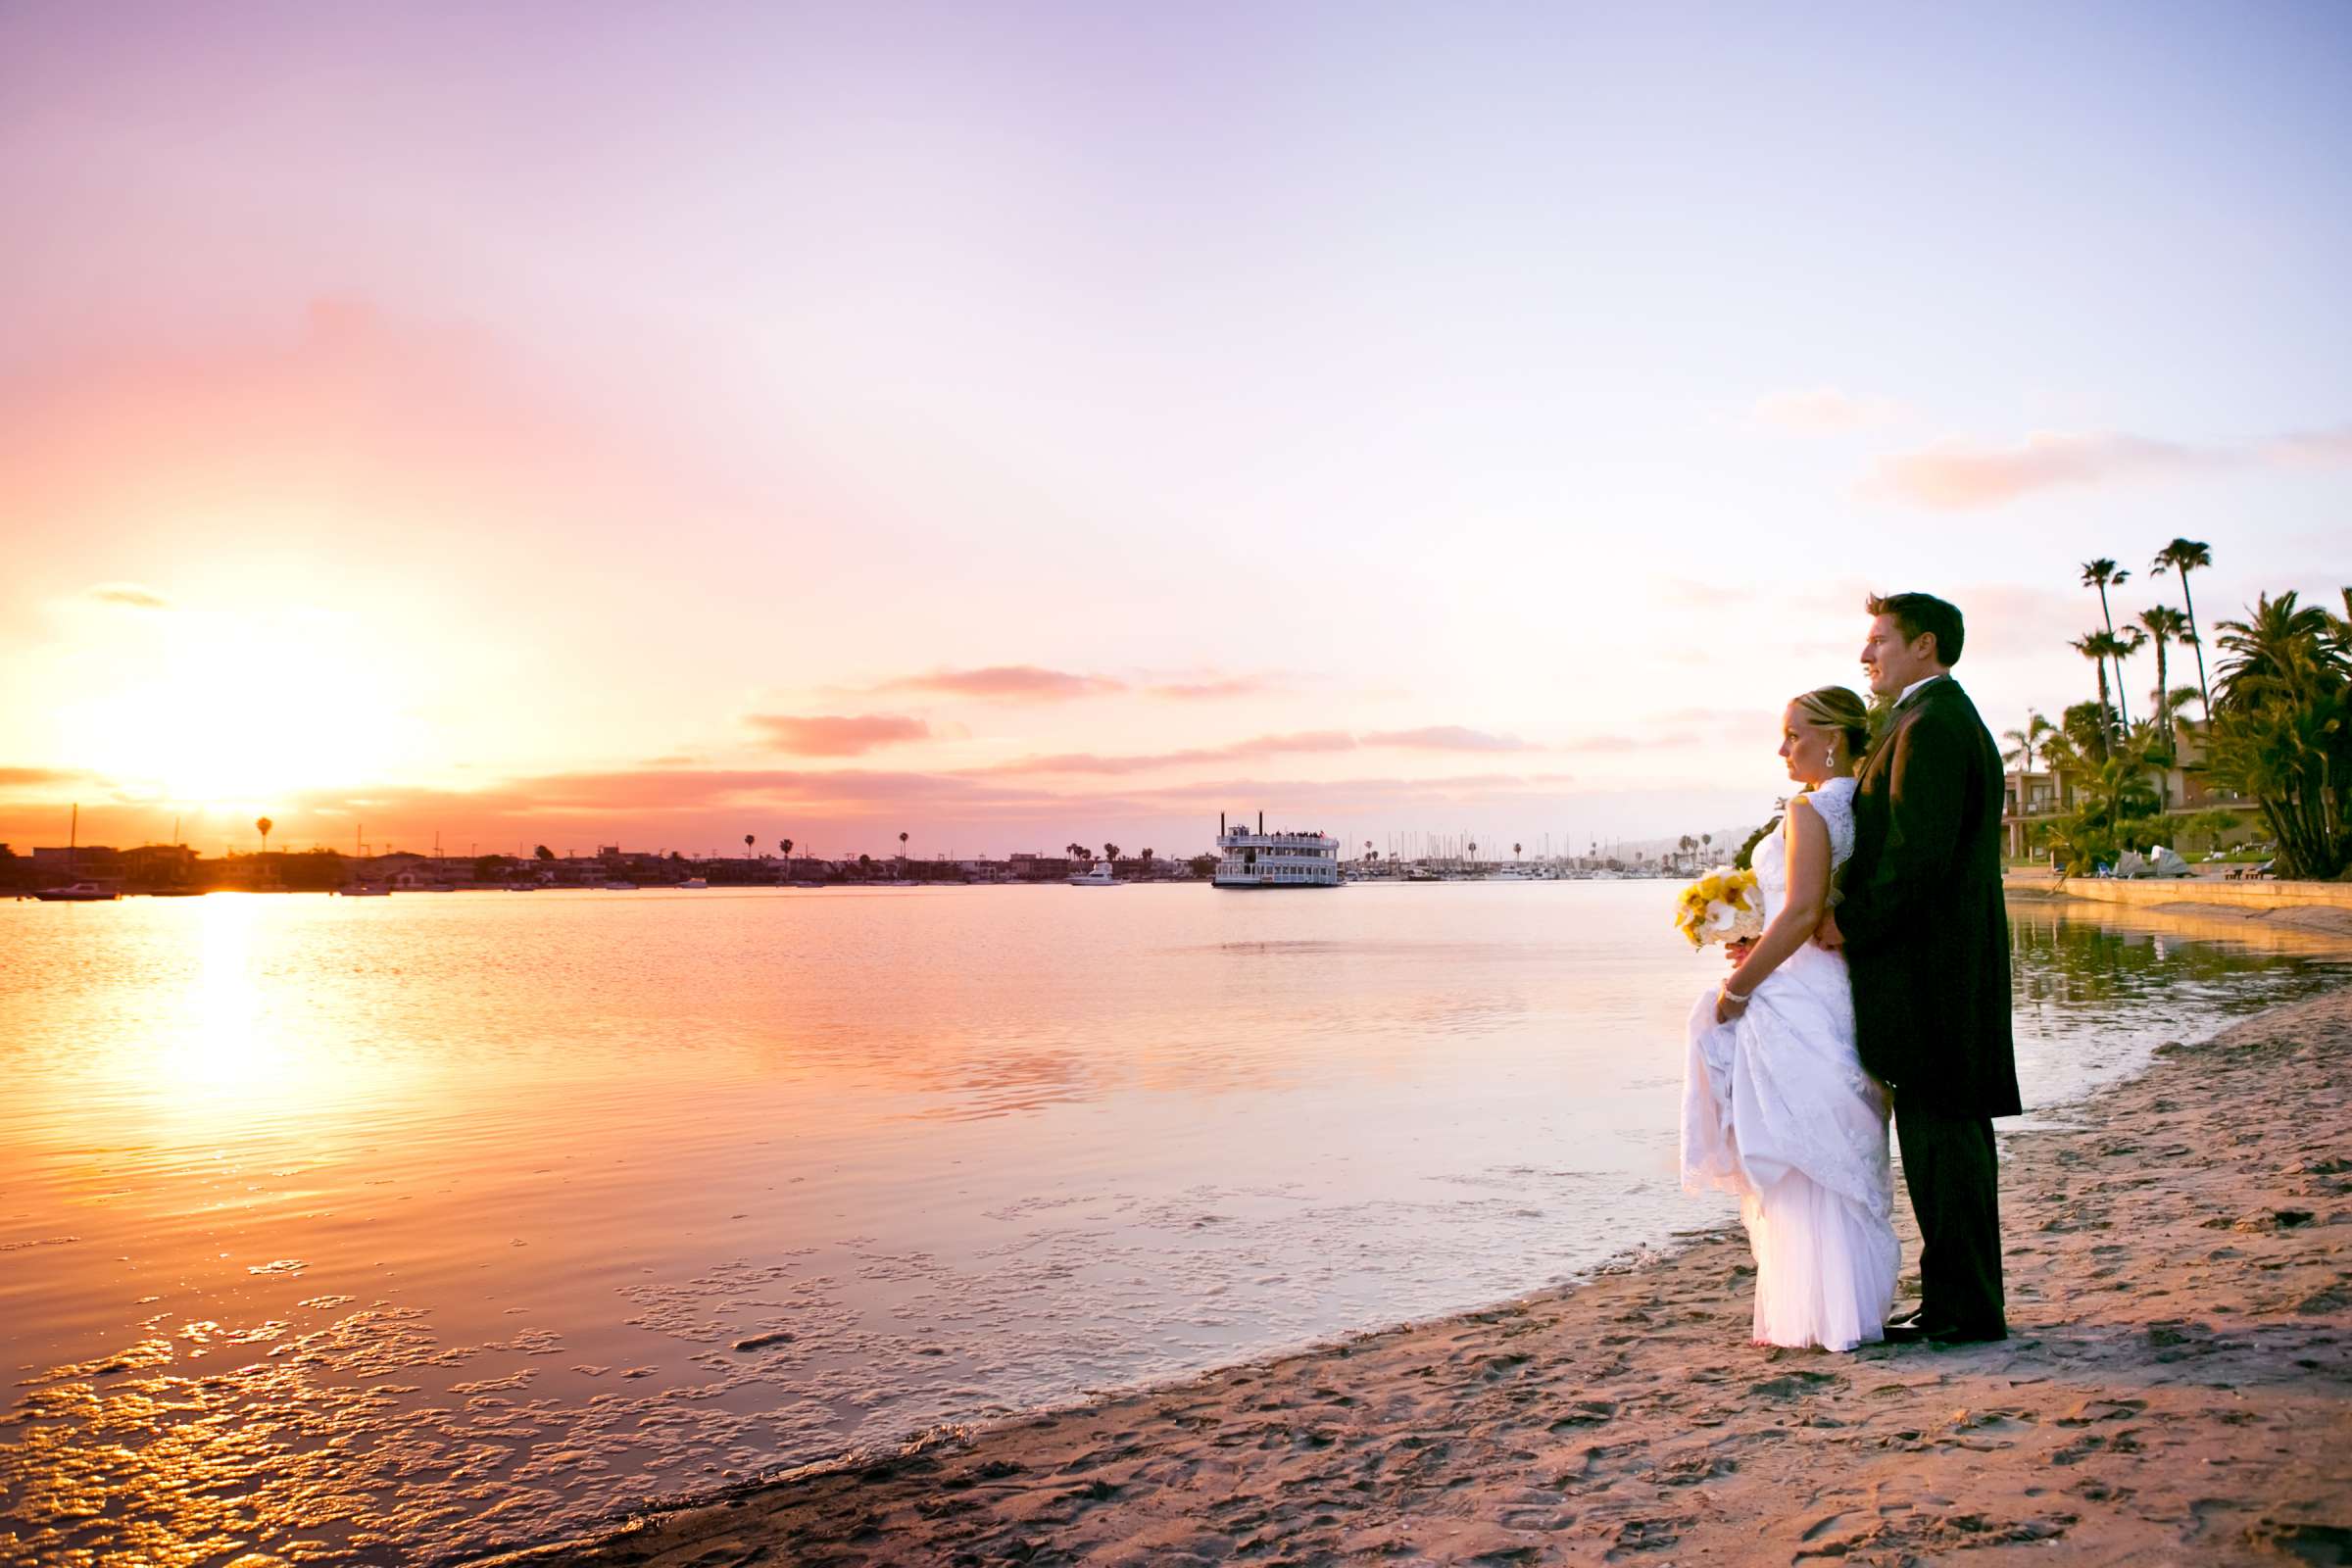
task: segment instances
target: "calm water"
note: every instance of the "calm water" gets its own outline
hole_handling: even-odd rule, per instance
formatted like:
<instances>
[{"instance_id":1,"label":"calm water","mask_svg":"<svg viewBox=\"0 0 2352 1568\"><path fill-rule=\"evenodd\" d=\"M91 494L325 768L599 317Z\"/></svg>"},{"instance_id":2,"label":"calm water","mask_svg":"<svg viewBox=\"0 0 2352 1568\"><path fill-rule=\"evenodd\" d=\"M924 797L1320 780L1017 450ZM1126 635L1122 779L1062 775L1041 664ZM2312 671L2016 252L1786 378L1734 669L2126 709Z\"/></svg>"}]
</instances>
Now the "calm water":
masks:
<instances>
[{"instance_id":1,"label":"calm water","mask_svg":"<svg viewBox=\"0 0 2352 1568\"><path fill-rule=\"evenodd\" d=\"M247 1551L336 1560L402 1561L540 1537L635 1503L907 1435L1521 1293L1729 1211L1679 1193L1674 1168L1683 1014L1721 960L1693 956L1668 927L1669 883L1376 886L1260 898L1184 887L266 898L0 906L0 1340L15 1386L0 1420L0 1562L138 1553L160 1563L226 1562ZM2084 925L2018 914L2020 1050L2030 1102L2049 1107L2223 1019L2325 984L2327 958L2145 918Z\"/></svg>"}]
</instances>

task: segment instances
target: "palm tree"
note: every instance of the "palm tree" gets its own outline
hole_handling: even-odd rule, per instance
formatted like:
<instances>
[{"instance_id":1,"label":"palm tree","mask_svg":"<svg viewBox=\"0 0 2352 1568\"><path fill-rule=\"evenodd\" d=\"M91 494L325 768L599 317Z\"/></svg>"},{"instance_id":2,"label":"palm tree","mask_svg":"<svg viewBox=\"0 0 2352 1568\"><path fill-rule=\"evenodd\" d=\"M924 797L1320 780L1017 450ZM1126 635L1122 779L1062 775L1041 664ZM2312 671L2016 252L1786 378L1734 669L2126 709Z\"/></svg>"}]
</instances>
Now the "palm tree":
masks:
<instances>
[{"instance_id":1,"label":"palm tree","mask_svg":"<svg viewBox=\"0 0 2352 1568\"><path fill-rule=\"evenodd\" d=\"M2124 661L2138 654L2147 645L2147 634L2138 627L2127 624L2123 631L2114 635L2109 657L2115 672L2119 729L2127 732L2132 727L2125 710L2125 685Z\"/></svg>"},{"instance_id":2,"label":"palm tree","mask_svg":"<svg viewBox=\"0 0 2352 1568\"><path fill-rule=\"evenodd\" d=\"M1119 847L1114 843L1104 843L1103 848L1105 860L1115 865L1119 853Z\"/></svg>"},{"instance_id":3,"label":"palm tree","mask_svg":"<svg viewBox=\"0 0 2352 1568\"><path fill-rule=\"evenodd\" d=\"M2097 672L2099 721L2103 726L2111 722L2116 710L2111 699L2107 661L2110 655L2119 646L2112 634L2094 631L2069 643L2076 651L2094 662Z\"/></svg>"},{"instance_id":4,"label":"palm tree","mask_svg":"<svg viewBox=\"0 0 2352 1568\"><path fill-rule=\"evenodd\" d=\"M755 836L748 832L743 839L747 849L747 858L749 858L755 846Z\"/></svg>"},{"instance_id":5,"label":"palm tree","mask_svg":"<svg viewBox=\"0 0 2352 1568\"><path fill-rule=\"evenodd\" d=\"M2084 772L2104 762L2110 754L2114 737L2113 709L2090 702L2070 705L2063 710L2059 723L2071 744Z\"/></svg>"},{"instance_id":6,"label":"palm tree","mask_svg":"<svg viewBox=\"0 0 2352 1568\"><path fill-rule=\"evenodd\" d=\"M1513 848L1515 863L1522 853L1522 845L1514 841Z\"/></svg>"},{"instance_id":7,"label":"palm tree","mask_svg":"<svg viewBox=\"0 0 2352 1568\"><path fill-rule=\"evenodd\" d=\"M906 847L909 836L907 832L902 831L898 836L902 846L901 858L903 872L906 858Z\"/></svg>"},{"instance_id":8,"label":"palm tree","mask_svg":"<svg viewBox=\"0 0 2352 1568\"><path fill-rule=\"evenodd\" d=\"M2205 707L2208 722L2212 715L2210 688L2207 683L2200 637L2197 632L2187 575L2194 569L2207 568L2212 564L2210 549L2206 543L2178 537L2155 556L2150 570L2159 576L2169 570L2178 572L2181 582L2188 628L2187 642L2195 648L2199 673L2199 688Z\"/></svg>"},{"instance_id":9,"label":"palm tree","mask_svg":"<svg viewBox=\"0 0 2352 1568\"><path fill-rule=\"evenodd\" d=\"M1690 835L1686 834L1681 836L1678 842L1678 848L1682 856L1687 858L1696 846L1696 841Z\"/></svg>"},{"instance_id":10,"label":"palm tree","mask_svg":"<svg viewBox=\"0 0 2352 1568\"><path fill-rule=\"evenodd\" d=\"M2171 641L2184 641L2188 625L2186 616L2182 612L2164 606L2154 606L2141 612L2138 621L2155 653L2157 668L2157 685L2152 695L2156 710L2154 717L2160 734L2169 740L2171 715L2167 646Z\"/></svg>"},{"instance_id":11,"label":"palm tree","mask_svg":"<svg viewBox=\"0 0 2352 1568\"><path fill-rule=\"evenodd\" d=\"M2202 702L2202 695L2198 687L2190 685L2180 685L2172 688L2164 694L2166 710L2174 719L2172 740L2177 752L2180 726L2179 715L2184 705Z\"/></svg>"},{"instance_id":12,"label":"palm tree","mask_svg":"<svg viewBox=\"0 0 2352 1568\"><path fill-rule=\"evenodd\" d=\"M2332 878L2352 863L2352 591L2346 594L2347 616L2339 618L2319 606L2301 606L2291 590L2276 597L2261 595L2246 619L2218 622L2219 645L2227 655L2209 722L2209 771L2216 781L2255 800L2279 849L2280 863L2293 875Z\"/></svg>"},{"instance_id":13,"label":"palm tree","mask_svg":"<svg viewBox=\"0 0 2352 1568\"><path fill-rule=\"evenodd\" d=\"M789 864L794 845L794 840L788 837L779 840L779 848L789 869Z\"/></svg>"},{"instance_id":14,"label":"palm tree","mask_svg":"<svg viewBox=\"0 0 2352 1568\"><path fill-rule=\"evenodd\" d=\"M2167 642L2181 639L2187 630L2187 618L2180 612L2164 606L2155 606L2141 612L2137 622L2155 651L2157 678L2153 693L2155 733L2161 754L2168 762L2177 755L2167 657ZM2170 806L2168 786L2166 805Z\"/></svg>"},{"instance_id":15,"label":"palm tree","mask_svg":"<svg viewBox=\"0 0 2352 1568\"><path fill-rule=\"evenodd\" d=\"M2029 719L2023 727L2006 730L2000 738L2009 745L2003 751L2003 761L2014 763L2019 771L2017 809L2021 815L2029 808L2026 797L2025 779L2047 736L2057 731L2039 711L2029 710Z\"/></svg>"},{"instance_id":16,"label":"palm tree","mask_svg":"<svg viewBox=\"0 0 2352 1568\"><path fill-rule=\"evenodd\" d=\"M2102 558L2082 564L2082 582L2098 590L2106 632L2112 638L2114 634L2114 625L2108 600L2107 589L2110 584L2121 584L2130 576L2129 569L2120 568L2114 561ZM2120 663L2116 667L2118 712L2125 723L2129 722L2122 701L2122 676Z\"/></svg>"},{"instance_id":17,"label":"palm tree","mask_svg":"<svg viewBox=\"0 0 2352 1568\"><path fill-rule=\"evenodd\" d=\"M2046 768L2051 772L2059 797L2059 808L2063 811L2072 810L2072 794L2071 775L2080 769L2080 759L2073 741L2063 728L2049 724L2043 720L2045 731L2039 743L2039 755Z\"/></svg>"},{"instance_id":18,"label":"palm tree","mask_svg":"<svg viewBox=\"0 0 2352 1568\"><path fill-rule=\"evenodd\" d=\"M2134 726L2096 772L2100 798L2110 823L2128 815L2151 813L2161 806L2160 794L2148 786L2147 775L2155 769L2155 758L2160 742L2152 726L2144 723Z\"/></svg>"},{"instance_id":19,"label":"palm tree","mask_svg":"<svg viewBox=\"0 0 2352 1568\"><path fill-rule=\"evenodd\" d=\"M274 824L271 818L265 816L257 818L255 825L261 837L263 854L267 855L267 840Z\"/></svg>"}]
</instances>

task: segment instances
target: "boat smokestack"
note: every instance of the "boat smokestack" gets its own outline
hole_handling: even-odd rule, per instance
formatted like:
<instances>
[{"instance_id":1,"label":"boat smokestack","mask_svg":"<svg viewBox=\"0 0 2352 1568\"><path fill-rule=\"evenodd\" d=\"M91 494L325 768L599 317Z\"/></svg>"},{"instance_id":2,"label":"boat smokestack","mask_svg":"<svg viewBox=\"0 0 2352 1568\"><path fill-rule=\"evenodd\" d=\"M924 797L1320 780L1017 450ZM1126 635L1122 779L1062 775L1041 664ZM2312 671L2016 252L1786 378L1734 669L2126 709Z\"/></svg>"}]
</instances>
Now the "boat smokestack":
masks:
<instances>
[{"instance_id":1,"label":"boat smokestack","mask_svg":"<svg viewBox=\"0 0 2352 1568\"><path fill-rule=\"evenodd\" d=\"M1220 838L1224 837L1227 832L1226 819L1226 813L1221 812L1220 817L1219 834Z\"/></svg>"},{"instance_id":2,"label":"boat smokestack","mask_svg":"<svg viewBox=\"0 0 2352 1568\"><path fill-rule=\"evenodd\" d=\"M1262 809L1258 812L1258 819L1257 830L1259 835L1262 836L1264 832L1263 821L1263 812Z\"/></svg>"}]
</instances>

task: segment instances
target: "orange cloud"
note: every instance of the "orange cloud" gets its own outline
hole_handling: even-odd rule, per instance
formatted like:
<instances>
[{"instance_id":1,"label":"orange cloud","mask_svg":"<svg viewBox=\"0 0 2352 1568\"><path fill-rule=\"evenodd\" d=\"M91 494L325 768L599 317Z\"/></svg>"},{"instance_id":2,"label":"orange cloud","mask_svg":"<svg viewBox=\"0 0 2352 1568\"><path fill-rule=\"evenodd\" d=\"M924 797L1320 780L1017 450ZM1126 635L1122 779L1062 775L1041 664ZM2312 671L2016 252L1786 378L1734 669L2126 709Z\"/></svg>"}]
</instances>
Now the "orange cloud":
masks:
<instances>
[{"instance_id":1,"label":"orange cloud","mask_svg":"<svg viewBox=\"0 0 2352 1568\"><path fill-rule=\"evenodd\" d=\"M170 608L170 602L158 593L134 583L109 583L96 585L87 590L86 597L98 603L142 610L162 610Z\"/></svg>"},{"instance_id":2,"label":"orange cloud","mask_svg":"<svg viewBox=\"0 0 2352 1568\"><path fill-rule=\"evenodd\" d=\"M1006 702L1056 702L1125 691L1125 683L1112 679L1026 665L1001 665L959 670L946 669L895 679L873 689L880 691L919 691Z\"/></svg>"},{"instance_id":3,"label":"orange cloud","mask_svg":"<svg viewBox=\"0 0 2352 1568\"><path fill-rule=\"evenodd\" d=\"M920 719L903 715L812 716L761 714L749 717L748 722L763 732L772 749L803 756L829 757L858 756L879 747L929 738L930 726Z\"/></svg>"},{"instance_id":4,"label":"orange cloud","mask_svg":"<svg viewBox=\"0 0 2352 1568\"><path fill-rule=\"evenodd\" d=\"M1180 701L1208 701L1254 695L1274 689L1271 682L1256 677L1235 677L1230 678L1192 682L1173 682L1155 685L1149 688L1150 695Z\"/></svg>"},{"instance_id":5,"label":"orange cloud","mask_svg":"<svg viewBox=\"0 0 2352 1568\"><path fill-rule=\"evenodd\" d=\"M1997 506L2038 491L2229 467L2239 460L2230 453L2116 433L2072 434L2036 433L2017 448L1982 448L1949 443L1882 460L1866 483L1866 491L1886 494L1936 510L1968 510Z\"/></svg>"}]
</instances>

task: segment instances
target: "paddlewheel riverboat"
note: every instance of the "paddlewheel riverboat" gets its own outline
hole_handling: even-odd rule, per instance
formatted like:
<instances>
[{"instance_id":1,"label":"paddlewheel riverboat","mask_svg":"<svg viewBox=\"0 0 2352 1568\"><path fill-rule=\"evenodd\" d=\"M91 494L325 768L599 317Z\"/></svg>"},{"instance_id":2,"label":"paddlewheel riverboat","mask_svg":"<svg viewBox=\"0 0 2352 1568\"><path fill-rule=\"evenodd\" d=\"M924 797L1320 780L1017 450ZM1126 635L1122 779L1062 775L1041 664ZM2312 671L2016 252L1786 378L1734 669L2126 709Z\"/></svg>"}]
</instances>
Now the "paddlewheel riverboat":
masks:
<instances>
[{"instance_id":1,"label":"paddlewheel riverboat","mask_svg":"<svg viewBox=\"0 0 2352 1568\"><path fill-rule=\"evenodd\" d=\"M1246 827L1228 828L1222 812L1217 843L1221 855L1211 880L1218 888L1338 887L1341 883L1338 839L1324 833L1265 832L1261 811L1255 831Z\"/></svg>"}]
</instances>

